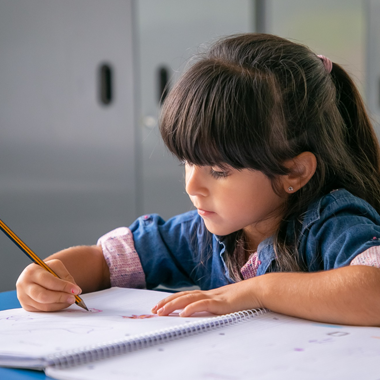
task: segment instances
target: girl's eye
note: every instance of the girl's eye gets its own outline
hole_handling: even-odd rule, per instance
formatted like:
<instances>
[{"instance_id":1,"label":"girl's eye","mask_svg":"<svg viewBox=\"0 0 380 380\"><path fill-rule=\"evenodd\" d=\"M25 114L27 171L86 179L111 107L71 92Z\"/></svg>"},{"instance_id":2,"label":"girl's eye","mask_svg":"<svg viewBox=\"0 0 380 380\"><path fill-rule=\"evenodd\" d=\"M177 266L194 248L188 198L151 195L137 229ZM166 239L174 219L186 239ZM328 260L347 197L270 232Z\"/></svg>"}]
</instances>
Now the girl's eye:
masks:
<instances>
[{"instance_id":1,"label":"girl's eye","mask_svg":"<svg viewBox=\"0 0 380 380\"><path fill-rule=\"evenodd\" d=\"M221 178L225 178L225 177L229 176L229 172L228 171L224 171L216 170L212 168L211 167L210 172L211 176L217 179Z\"/></svg>"}]
</instances>

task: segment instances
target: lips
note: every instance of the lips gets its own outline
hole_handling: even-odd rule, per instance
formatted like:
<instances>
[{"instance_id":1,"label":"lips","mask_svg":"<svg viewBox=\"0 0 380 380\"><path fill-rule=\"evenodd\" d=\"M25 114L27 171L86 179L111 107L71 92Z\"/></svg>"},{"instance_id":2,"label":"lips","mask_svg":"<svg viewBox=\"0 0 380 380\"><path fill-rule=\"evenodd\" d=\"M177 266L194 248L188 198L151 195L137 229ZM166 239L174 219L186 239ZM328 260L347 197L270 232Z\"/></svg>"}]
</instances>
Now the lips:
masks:
<instances>
[{"instance_id":1,"label":"lips","mask_svg":"<svg viewBox=\"0 0 380 380\"><path fill-rule=\"evenodd\" d=\"M198 214L202 216L209 216L216 213L214 213L214 212L198 208Z\"/></svg>"}]
</instances>

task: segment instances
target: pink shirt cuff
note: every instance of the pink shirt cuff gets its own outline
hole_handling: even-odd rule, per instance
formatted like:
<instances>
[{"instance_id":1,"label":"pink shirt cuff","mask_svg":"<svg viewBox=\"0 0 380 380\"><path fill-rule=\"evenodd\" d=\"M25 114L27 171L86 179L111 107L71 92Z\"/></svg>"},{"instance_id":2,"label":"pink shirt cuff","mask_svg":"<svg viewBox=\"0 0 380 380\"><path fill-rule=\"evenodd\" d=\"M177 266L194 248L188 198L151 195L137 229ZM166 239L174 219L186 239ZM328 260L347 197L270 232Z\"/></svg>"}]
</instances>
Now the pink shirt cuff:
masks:
<instances>
[{"instance_id":1,"label":"pink shirt cuff","mask_svg":"<svg viewBox=\"0 0 380 380\"><path fill-rule=\"evenodd\" d=\"M244 280L255 277L257 274L258 267L259 267L261 263L258 258L258 253L256 252L251 254L248 260L240 270Z\"/></svg>"},{"instance_id":2,"label":"pink shirt cuff","mask_svg":"<svg viewBox=\"0 0 380 380\"><path fill-rule=\"evenodd\" d=\"M357 256L351 261L350 265L362 265L371 266L375 267L380 268L380 246L372 246L372 247L363 252Z\"/></svg>"},{"instance_id":3,"label":"pink shirt cuff","mask_svg":"<svg viewBox=\"0 0 380 380\"><path fill-rule=\"evenodd\" d=\"M104 235L98 240L97 245L100 245L103 251L104 256L110 271L110 276L111 286L114 287L145 288L146 286L145 275L138 255L135 249L134 244L133 235L129 228L124 227L120 227Z\"/></svg>"}]
</instances>

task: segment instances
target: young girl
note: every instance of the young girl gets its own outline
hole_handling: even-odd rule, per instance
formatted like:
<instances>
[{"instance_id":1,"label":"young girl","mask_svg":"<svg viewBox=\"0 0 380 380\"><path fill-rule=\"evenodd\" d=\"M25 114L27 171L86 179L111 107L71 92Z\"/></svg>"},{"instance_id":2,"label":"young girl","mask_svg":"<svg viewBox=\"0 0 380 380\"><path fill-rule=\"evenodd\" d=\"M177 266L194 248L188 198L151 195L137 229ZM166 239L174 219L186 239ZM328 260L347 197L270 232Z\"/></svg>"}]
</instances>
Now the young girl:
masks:
<instances>
[{"instance_id":1,"label":"young girl","mask_svg":"<svg viewBox=\"0 0 380 380\"><path fill-rule=\"evenodd\" d=\"M275 36L263 34L244 34L220 40L187 71L169 94L163 106L160 126L163 139L169 149L185 166L187 192L197 210L177 216L166 222L156 215L144 215L127 228L119 228L100 238L97 246L70 248L52 255L47 261L62 279L57 279L35 264L28 265L17 282L18 297L23 307L30 311L50 311L62 309L73 303L75 294L94 291L113 286L154 288L160 284L175 288L196 285L202 290L179 292L164 299L151 309L159 315L167 315L177 309L183 309L181 316L191 316L194 312L207 311L218 314L259 307L265 307L280 313L331 323L366 325L380 325L380 158L378 142L357 89L342 67L300 45Z\"/></svg>"}]
</instances>

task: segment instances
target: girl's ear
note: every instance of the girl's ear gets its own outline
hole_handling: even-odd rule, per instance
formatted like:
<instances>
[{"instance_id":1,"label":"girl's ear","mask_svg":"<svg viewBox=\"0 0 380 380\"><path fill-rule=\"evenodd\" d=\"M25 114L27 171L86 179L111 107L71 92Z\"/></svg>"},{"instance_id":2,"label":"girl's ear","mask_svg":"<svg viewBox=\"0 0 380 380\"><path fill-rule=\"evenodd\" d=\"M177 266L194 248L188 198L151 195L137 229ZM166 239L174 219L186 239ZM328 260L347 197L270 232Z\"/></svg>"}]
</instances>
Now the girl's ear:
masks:
<instances>
[{"instance_id":1,"label":"girl's ear","mask_svg":"<svg viewBox=\"0 0 380 380\"><path fill-rule=\"evenodd\" d=\"M317 161L315 155L310 152L303 152L294 158L285 162L284 165L286 167L290 170L289 174L282 176L282 182L283 188L286 192L290 194L295 192L307 184L307 183L315 173L317 165Z\"/></svg>"}]
</instances>

